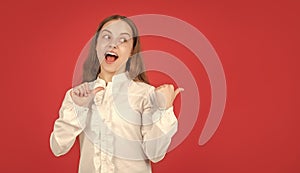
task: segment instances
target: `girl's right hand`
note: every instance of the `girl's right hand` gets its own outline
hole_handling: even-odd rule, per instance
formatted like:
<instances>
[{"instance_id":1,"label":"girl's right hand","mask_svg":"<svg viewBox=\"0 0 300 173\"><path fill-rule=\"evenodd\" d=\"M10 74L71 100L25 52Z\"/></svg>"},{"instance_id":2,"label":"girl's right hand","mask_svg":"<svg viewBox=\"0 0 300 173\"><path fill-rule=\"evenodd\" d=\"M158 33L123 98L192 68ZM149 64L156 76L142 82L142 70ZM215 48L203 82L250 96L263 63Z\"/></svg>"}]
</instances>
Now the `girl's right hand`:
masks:
<instances>
[{"instance_id":1,"label":"girl's right hand","mask_svg":"<svg viewBox=\"0 0 300 173\"><path fill-rule=\"evenodd\" d=\"M90 90L87 82L84 83L72 89L72 91L70 92L72 100L75 101L73 102L79 106L88 107L89 107L90 104L94 97L96 93L104 89L103 87L98 87L92 90Z\"/></svg>"}]
</instances>

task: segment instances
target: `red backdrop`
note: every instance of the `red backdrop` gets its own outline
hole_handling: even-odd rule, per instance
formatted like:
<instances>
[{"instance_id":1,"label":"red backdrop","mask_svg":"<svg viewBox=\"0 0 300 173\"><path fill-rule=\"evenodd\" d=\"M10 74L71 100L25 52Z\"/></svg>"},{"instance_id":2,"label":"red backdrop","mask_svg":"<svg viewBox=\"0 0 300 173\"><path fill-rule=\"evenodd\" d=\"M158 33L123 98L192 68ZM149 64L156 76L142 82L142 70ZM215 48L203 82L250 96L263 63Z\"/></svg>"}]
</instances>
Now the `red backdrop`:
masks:
<instances>
[{"instance_id":1,"label":"red backdrop","mask_svg":"<svg viewBox=\"0 0 300 173\"><path fill-rule=\"evenodd\" d=\"M300 132L299 100L299 42L300 38L299 3L293 0L261 1L257 0L245 1L232 0L226 1L198 1L194 2L182 1L140 1L136 0L122 1L54 1L21 0L0 2L1 36L1 95L3 99L1 103L2 111L1 115L0 172L41 172L46 173L59 172L68 173L77 172L79 153L79 147L77 143L68 154L58 158L54 157L49 148L49 136L66 90L71 87L74 67L81 50L87 41L91 38L102 18L117 13L128 16L150 13L169 15L188 22L200 30L210 41L216 50L223 65L226 77L228 95L223 119L217 131L211 140L203 146L198 146L198 139L206 119L210 106L210 87L208 78L202 65L185 47L173 41L154 37L142 37L143 50L154 49L170 52L182 60L191 70L198 85L201 96L201 109L195 126L190 134L181 145L167 154L163 161L153 165L153 172L166 172L249 173L257 172L268 173L293 173L300 172ZM172 81L168 77L155 73L150 73L150 78L156 84ZM180 98L175 103L176 113L179 109Z\"/></svg>"}]
</instances>

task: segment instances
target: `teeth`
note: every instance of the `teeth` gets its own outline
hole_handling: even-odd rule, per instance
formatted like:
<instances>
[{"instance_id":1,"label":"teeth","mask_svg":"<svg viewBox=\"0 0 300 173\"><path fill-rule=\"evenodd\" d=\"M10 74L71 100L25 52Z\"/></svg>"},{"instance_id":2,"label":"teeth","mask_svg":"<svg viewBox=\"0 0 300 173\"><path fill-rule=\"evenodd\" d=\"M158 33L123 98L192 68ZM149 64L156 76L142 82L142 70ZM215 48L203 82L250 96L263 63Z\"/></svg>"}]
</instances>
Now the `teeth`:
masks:
<instances>
[{"instance_id":1,"label":"teeth","mask_svg":"<svg viewBox=\"0 0 300 173\"><path fill-rule=\"evenodd\" d=\"M116 53L110 52L106 52L105 55L105 56L109 55L118 57L116 56L118 56Z\"/></svg>"}]
</instances>

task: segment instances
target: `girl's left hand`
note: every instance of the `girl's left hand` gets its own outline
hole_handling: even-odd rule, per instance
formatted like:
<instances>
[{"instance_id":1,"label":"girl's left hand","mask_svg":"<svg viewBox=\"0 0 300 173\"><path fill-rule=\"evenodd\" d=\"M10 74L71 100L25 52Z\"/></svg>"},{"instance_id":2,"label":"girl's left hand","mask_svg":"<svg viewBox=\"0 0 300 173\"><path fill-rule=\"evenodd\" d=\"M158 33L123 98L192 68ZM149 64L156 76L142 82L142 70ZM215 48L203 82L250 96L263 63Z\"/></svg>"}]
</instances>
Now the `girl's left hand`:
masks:
<instances>
[{"instance_id":1,"label":"girl's left hand","mask_svg":"<svg viewBox=\"0 0 300 173\"><path fill-rule=\"evenodd\" d=\"M158 103L159 108L167 109L173 106L173 102L178 94L182 91L184 91L184 89L182 88L177 88L174 92L174 86L170 84L165 84L156 88L155 91L156 96Z\"/></svg>"}]
</instances>

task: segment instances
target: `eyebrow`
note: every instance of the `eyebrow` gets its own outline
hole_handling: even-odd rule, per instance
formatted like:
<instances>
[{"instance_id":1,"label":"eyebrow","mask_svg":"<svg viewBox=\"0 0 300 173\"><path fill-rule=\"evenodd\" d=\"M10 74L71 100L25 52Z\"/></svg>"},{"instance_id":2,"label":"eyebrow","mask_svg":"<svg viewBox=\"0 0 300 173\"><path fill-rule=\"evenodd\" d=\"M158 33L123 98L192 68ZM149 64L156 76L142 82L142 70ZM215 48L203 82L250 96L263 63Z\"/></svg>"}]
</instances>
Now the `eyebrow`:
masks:
<instances>
[{"instance_id":1,"label":"eyebrow","mask_svg":"<svg viewBox=\"0 0 300 173\"><path fill-rule=\"evenodd\" d=\"M105 31L110 33L111 35L112 33L112 32L106 29L104 29L101 31L101 33L105 32ZM130 38L131 36L129 33L125 32L124 32L119 35L128 35Z\"/></svg>"},{"instance_id":2,"label":"eyebrow","mask_svg":"<svg viewBox=\"0 0 300 173\"><path fill-rule=\"evenodd\" d=\"M103 29L101 32L101 33L105 31L107 32L112 33L112 32L106 29Z\"/></svg>"},{"instance_id":3,"label":"eyebrow","mask_svg":"<svg viewBox=\"0 0 300 173\"><path fill-rule=\"evenodd\" d=\"M128 33L122 33L119 35L128 35L130 37L132 36Z\"/></svg>"}]
</instances>

